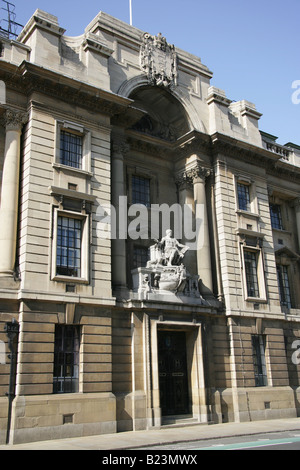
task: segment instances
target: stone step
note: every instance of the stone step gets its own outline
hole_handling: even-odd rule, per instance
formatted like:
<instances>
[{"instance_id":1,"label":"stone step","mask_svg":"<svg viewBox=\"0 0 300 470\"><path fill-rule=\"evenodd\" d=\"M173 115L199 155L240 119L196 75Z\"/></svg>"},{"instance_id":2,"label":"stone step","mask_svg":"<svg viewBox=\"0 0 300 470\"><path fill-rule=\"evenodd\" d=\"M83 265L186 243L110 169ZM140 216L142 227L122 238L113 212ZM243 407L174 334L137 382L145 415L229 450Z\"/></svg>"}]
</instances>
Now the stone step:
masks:
<instances>
[{"instance_id":1,"label":"stone step","mask_svg":"<svg viewBox=\"0 0 300 470\"><path fill-rule=\"evenodd\" d=\"M197 425L201 424L198 420L191 415L178 415L174 416L162 417L162 427L166 428L169 427L177 427L190 426Z\"/></svg>"}]
</instances>

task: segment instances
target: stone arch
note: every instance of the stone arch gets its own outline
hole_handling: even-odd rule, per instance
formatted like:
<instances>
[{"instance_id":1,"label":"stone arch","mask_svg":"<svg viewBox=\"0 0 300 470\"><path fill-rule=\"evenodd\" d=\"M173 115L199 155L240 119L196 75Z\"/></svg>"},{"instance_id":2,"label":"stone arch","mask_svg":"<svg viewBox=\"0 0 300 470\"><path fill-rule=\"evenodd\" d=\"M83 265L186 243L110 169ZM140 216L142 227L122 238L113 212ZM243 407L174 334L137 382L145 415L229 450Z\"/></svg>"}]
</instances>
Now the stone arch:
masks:
<instances>
[{"instance_id":1,"label":"stone arch","mask_svg":"<svg viewBox=\"0 0 300 470\"><path fill-rule=\"evenodd\" d=\"M118 94L125 97L134 99L139 93L139 91L147 88L151 90L154 94L163 93L169 93L182 109L185 113L187 125L188 125L189 131L196 130L202 132L206 132L204 125L198 114L196 109L190 101L188 96L185 96L181 89L177 86L173 86L166 90L162 87L155 86L149 85L148 77L143 74L141 74L123 83L118 90Z\"/></svg>"}]
</instances>

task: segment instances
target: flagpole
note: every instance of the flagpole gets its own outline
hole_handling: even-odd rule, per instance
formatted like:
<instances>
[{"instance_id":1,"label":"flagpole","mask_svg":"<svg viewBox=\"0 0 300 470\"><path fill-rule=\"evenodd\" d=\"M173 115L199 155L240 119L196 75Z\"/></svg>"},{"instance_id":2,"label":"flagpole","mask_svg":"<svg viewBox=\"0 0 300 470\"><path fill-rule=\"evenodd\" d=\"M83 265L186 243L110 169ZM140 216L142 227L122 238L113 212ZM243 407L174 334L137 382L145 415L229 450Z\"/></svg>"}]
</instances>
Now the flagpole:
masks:
<instances>
[{"instance_id":1,"label":"flagpole","mask_svg":"<svg viewBox=\"0 0 300 470\"><path fill-rule=\"evenodd\" d=\"M129 0L130 15L130 24L132 27L132 0Z\"/></svg>"}]
</instances>

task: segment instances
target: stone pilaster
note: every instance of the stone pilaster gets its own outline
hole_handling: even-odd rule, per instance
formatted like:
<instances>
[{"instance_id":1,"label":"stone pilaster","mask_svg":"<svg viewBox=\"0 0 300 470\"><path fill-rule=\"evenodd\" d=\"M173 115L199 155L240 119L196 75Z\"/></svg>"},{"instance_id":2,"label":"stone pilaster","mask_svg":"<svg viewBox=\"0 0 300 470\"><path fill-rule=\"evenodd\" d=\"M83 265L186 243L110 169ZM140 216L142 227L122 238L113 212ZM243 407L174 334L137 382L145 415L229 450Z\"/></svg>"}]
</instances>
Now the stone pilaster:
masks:
<instances>
[{"instance_id":1,"label":"stone pilaster","mask_svg":"<svg viewBox=\"0 0 300 470\"><path fill-rule=\"evenodd\" d=\"M0 220L0 277L13 275L15 266L17 234L18 206L20 161L20 140L22 128L28 118L27 114L23 112L11 110L6 110L4 117L4 124L6 128L4 162L3 169L1 193Z\"/></svg>"}]
</instances>

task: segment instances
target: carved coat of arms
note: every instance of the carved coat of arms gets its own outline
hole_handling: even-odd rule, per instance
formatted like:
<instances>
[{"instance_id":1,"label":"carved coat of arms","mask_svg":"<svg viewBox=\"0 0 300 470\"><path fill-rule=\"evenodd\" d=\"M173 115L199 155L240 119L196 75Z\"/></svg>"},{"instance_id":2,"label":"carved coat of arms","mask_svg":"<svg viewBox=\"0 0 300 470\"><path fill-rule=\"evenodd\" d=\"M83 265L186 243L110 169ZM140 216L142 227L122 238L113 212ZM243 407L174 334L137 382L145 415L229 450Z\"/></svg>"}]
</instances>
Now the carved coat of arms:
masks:
<instances>
[{"instance_id":1,"label":"carved coat of arms","mask_svg":"<svg viewBox=\"0 0 300 470\"><path fill-rule=\"evenodd\" d=\"M143 42L140 51L140 60L141 68L147 75L150 84L160 86L168 87L172 85L177 85L177 58L174 45L168 44L165 37L160 33L156 36L145 33L143 37Z\"/></svg>"}]
</instances>

